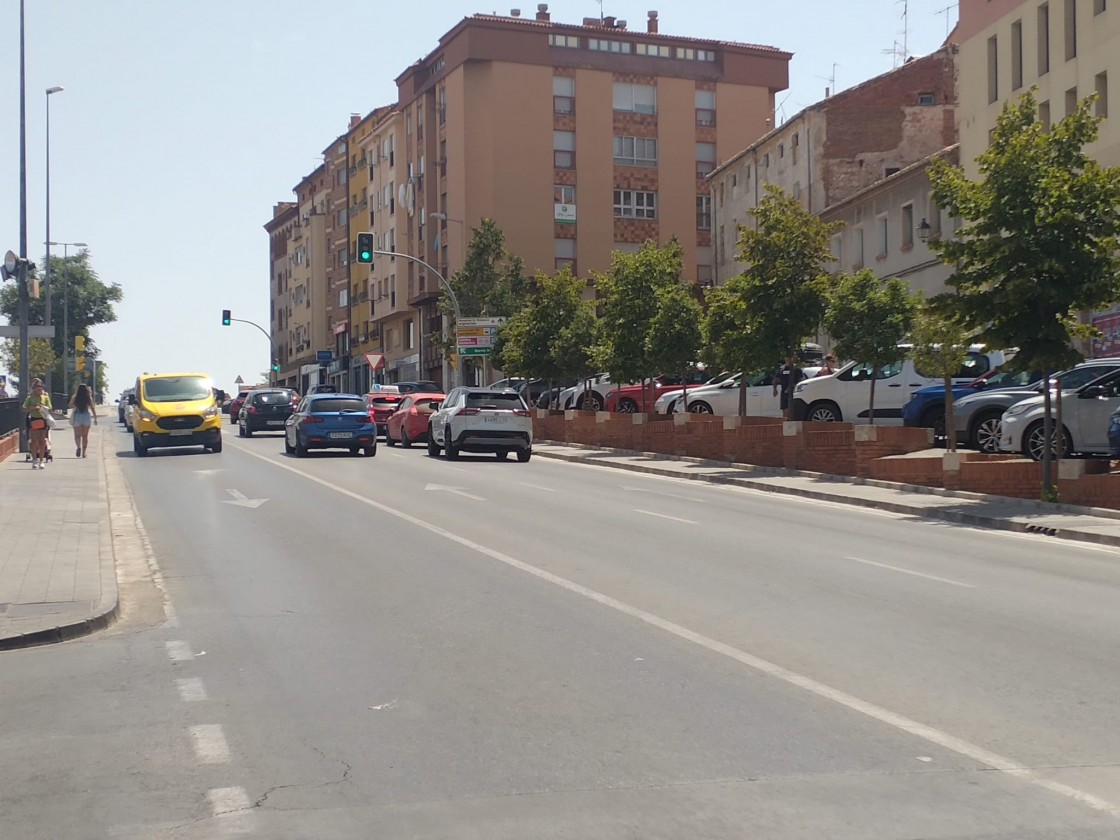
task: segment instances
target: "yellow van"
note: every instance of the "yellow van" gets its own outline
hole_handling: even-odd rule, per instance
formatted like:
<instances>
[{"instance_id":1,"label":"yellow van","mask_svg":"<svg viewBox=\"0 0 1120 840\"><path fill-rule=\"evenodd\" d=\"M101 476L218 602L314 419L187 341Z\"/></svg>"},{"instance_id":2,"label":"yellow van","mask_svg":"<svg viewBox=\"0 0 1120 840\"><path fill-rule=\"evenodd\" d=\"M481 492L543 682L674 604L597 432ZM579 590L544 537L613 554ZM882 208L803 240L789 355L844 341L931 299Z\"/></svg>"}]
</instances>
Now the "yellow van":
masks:
<instances>
[{"instance_id":1,"label":"yellow van","mask_svg":"<svg viewBox=\"0 0 1120 840\"><path fill-rule=\"evenodd\" d=\"M149 449L163 447L201 446L215 453L221 452L222 444L220 403L210 377L203 373L172 373L168 374L143 374L137 378L134 392L128 397L132 409L134 452L139 457L145 456Z\"/></svg>"}]
</instances>

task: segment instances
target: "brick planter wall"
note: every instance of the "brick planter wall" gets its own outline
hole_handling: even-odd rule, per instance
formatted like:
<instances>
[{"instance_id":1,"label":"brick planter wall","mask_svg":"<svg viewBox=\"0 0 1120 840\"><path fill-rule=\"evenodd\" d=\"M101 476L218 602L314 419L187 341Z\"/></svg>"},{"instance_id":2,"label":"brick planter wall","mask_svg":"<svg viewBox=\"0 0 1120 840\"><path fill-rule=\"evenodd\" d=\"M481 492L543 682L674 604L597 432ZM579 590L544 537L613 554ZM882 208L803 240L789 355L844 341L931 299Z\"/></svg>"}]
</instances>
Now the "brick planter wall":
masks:
<instances>
[{"instance_id":1,"label":"brick planter wall","mask_svg":"<svg viewBox=\"0 0 1120 840\"><path fill-rule=\"evenodd\" d=\"M0 462L2 462L8 457L19 452L19 430L14 430L0 437Z\"/></svg>"}]
</instances>

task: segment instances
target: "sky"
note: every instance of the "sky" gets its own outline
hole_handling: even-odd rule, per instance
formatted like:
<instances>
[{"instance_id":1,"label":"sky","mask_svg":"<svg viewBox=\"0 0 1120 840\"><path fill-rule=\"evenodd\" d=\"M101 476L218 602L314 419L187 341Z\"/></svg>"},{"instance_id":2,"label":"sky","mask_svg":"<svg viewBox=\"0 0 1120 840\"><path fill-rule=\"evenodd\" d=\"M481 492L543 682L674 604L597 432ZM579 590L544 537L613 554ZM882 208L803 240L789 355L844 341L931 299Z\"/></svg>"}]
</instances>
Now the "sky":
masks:
<instances>
[{"instance_id":1,"label":"sky","mask_svg":"<svg viewBox=\"0 0 1120 840\"><path fill-rule=\"evenodd\" d=\"M348 117L396 100L395 76L438 44L438 38L466 15L520 10L531 17L537 3L508 0L430 0L389 6L416 12L388 15L378 0L189 0L26 0L26 108L28 251L41 267L45 236L45 89L58 85L65 89L51 97L51 240L89 243L92 265L103 281L119 283L124 294L115 323L93 327L92 336L109 368L109 401L143 371L199 370L211 373L216 385L232 391L237 376L254 383L270 364L267 338L248 324L221 325L221 309L269 329L268 238L263 229L277 201L292 200L292 187L321 162L321 151L346 130ZM823 98L826 86L840 91L896 67L905 40L908 55L922 56L939 48L958 17L951 0L786 0L603 0L601 13L627 20L631 30L644 31L648 9L659 10L661 33L770 45L792 53L789 89L777 95L779 123ZM8 36L0 56L0 112L8 116L0 135L0 252L19 249L19 1L0 0L0 31ZM601 14L599 0L551 0L552 21L574 23Z\"/></svg>"}]
</instances>

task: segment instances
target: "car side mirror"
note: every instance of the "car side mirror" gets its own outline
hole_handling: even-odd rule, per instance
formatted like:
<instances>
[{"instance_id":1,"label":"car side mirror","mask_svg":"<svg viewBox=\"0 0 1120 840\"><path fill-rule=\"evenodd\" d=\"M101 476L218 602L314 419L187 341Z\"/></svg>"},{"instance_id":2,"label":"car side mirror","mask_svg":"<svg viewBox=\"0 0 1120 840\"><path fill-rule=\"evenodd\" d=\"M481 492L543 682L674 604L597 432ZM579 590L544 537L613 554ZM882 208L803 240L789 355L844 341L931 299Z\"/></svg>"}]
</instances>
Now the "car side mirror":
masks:
<instances>
[{"instance_id":1,"label":"car side mirror","mask_svg":"<svg viewBox=\"0 0 1120 840\"><path fill-rule=\"evenodd\" d=\"M114 404L119 404L120 400L119 399L115 399L114 402Z\"/></svg>"},{"instance_id":2,"label":"car side mirror","mask_svg":"<svg viewBox=\"0 0 1120 840\"><path fill-rule=\"evenodd\" d=\"M136 400L135 395L129 395L128 400L128 404L130 405L134 405L136 404Z\"/></svg>"},{"instance_id":3,"label":"car side mirror","mask_svg":"<svg viewBox=\"0 0 1120 840\"><path fill-rule=\"evenodd\" d=\"M1094 399L1104 397L1107 395L1106 388L1101 385L1093 385L1085 388L1077 395L1081 399Z\"/></svg>"},{"instance_id":4,"label":"car side mirror","mask_svg":"<svg viewBox=\"0 0 1120 840\"><path fill-rule=\"evenodd\" d=\"M984 389L989 386L987 380L982 380L975 383L974 388L979 391Z\"/></svg>"}]
</instances>

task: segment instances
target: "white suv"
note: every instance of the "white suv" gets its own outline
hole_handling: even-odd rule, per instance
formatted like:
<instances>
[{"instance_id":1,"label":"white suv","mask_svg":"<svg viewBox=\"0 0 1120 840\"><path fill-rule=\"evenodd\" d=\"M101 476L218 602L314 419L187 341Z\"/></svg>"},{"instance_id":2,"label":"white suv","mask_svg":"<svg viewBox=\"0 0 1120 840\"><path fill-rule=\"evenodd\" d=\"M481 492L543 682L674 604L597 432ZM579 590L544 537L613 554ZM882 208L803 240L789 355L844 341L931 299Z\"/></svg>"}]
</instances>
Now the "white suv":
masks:
<instances>
[{"instance_id":1,"label":"white suv","mask_svg":"<svg viewBox=\"0 0 1120 840\"><path fill-rule=\"evenodd\" d=\"M789 419L830 422L845 421L859 424L868 422L872 365L857 362L844 365L832 376L808 379L795 386ZM903 408L917 390L930 385L943 384L943 379L917 370L912 359L906 358L901 361L880 367L876 375L874 411L876 422L882 421L886 424L901 425ZM967 384L992 368L1004 364L1010 356L1002 351L985 351L982 345L973 345L969 350L966 361L952 379L954 385Z\"/></svg>"},{"instance_id":2,"label":"white suv","mask_svg":"<svg viewBox=\"0 0 1120 840\"><path fill-rule=\"evenodd\" d=\"M429 419L427 451L429 456L436 457L442 449L447 460L456 460L460 452L494 452L500 460L506 458L511 451L516 453L519 462L529 462L532 452L533 428L531 414L521 396L513 390L496 390L484 388L456 387L450 392Z\"/></svg>"},{"instance_id":3,"label":"white suv","mask_svg":"<svg viewBox=\"0 0 1120 840\"><path fill-rule=\"evenodd\" d=\"M1106 455L1111 451L1108 435L1111 414L1120 407L1120 372L1114 371L1076 389L1062 390L1062 422L1065 452L1089 455ZM1008 408L1001 420L999 447L1001 452L1018 453L1035 460L1041 460L1045 450L1044 420L1045 416L1045 395L1038 395L1019 402ZM1052 393L1051 413L1056 426L1056 410ZM1056 445L1057 435L1052 437Z\"/></svg>"}]
</instances>

